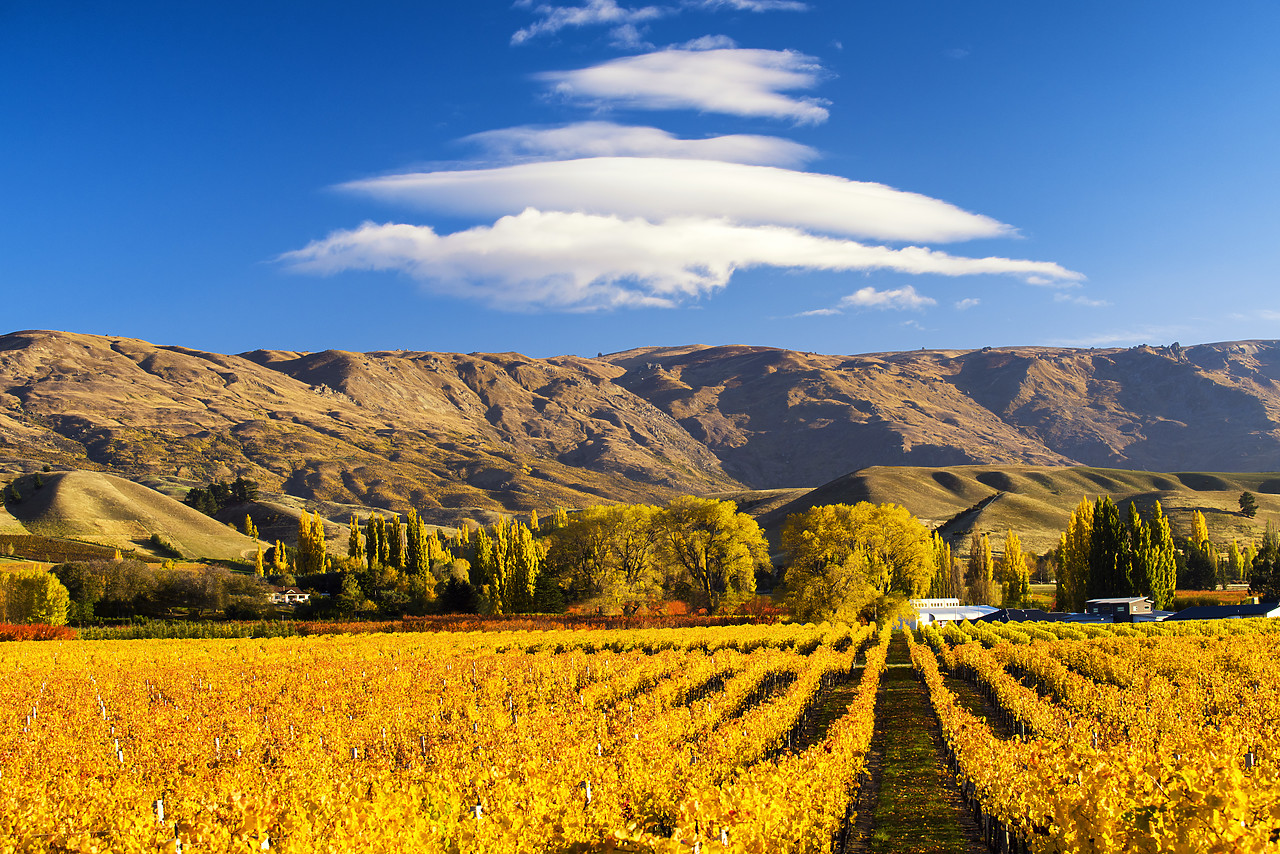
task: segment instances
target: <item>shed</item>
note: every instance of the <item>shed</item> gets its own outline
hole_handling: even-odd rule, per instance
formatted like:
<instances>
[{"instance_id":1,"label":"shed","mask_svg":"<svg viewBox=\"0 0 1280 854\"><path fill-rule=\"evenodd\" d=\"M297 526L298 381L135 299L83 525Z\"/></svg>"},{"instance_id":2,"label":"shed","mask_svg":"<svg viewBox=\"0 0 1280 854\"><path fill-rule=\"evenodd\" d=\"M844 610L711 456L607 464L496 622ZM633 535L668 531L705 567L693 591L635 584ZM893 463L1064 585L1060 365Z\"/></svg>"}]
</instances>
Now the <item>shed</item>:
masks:
<instances>
[{"instance_id":1,"label":"shed","mask_svg":"<svg viewBox=\"0 0 1280 854\"><path fill-rule=\"evenodd\" d=\"M1086 614L1094 614L1111 617L1114 622L1132 622L1135 615L1147 615L1152 613L1153 601L1147 597L1140 597L1103 598L1087 600L1085 610Z\"/></svg>"},{"instance_id":2,"label":"shed","mask_svg":"<svg viewBox=\"0 0 1280 854\"><path fill-rule=\"evenodd\" d=\"M1268 603L1244 603L1233 605L1207 606L1198 606L1187 608L1170 616L1167 620L1191 620L1234 619L1255 617L1268 618L1280 618L1280 603L1272 602Z\"/></svg>"}]
</instances>

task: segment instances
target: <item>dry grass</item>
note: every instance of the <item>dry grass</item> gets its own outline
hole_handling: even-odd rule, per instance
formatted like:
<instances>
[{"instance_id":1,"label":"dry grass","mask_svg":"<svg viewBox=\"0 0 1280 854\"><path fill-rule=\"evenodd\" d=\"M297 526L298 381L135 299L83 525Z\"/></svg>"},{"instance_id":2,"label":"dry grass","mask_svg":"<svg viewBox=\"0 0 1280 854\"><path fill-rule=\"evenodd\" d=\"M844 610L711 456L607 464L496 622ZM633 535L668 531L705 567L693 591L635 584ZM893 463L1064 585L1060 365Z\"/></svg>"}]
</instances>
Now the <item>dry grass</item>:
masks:
<instances>
[{"instance_id":1,"label":"dry grass","mask_svg":"<svg viewBox=\"0 0 1280 854\"><path fill-rule=\"evenodd\" d=\"M954 543L962 543L973 529L994 533L1015 530L1026 548L1041 554L1055 547L1080 499L1110 495L1125 513L1131 501L1146 513L1158 499L1170 520L1175 536L1190 534L1193 512L1204 513L1213 540L1220 542L1259 539L1268 520L1280 522L1280 478L1272 473L1185 473L1167 474L1087 467L955 466L942 468L877 466L858 471L780 506L768 505L758 518L767 531L779 530L787 515L821 504L867 501L900 503L932 527L938 527ZM1252 520L1239 513L1238 498L1244 490L1255 493L1260 509Z\"/></svg>"},{"instance_id":2,"label":"dry grass","mask_svg":"<svg viewBox=\"0 0 1280 854\"><path fill-rule=\"evenodd\" d=\"M9 511L32 534L51 539L81 541L124 551L147 548L147 542L153 533L163 534L180 548L184 556L225 560L237 560L252 554L255 547L252 541L232 529L169 497L139 484L100 472L71 471L43 474L44 486L36 489L33 476L16 481L23 498L21 502L8 504Z\"/></svg>"}]
</instances>

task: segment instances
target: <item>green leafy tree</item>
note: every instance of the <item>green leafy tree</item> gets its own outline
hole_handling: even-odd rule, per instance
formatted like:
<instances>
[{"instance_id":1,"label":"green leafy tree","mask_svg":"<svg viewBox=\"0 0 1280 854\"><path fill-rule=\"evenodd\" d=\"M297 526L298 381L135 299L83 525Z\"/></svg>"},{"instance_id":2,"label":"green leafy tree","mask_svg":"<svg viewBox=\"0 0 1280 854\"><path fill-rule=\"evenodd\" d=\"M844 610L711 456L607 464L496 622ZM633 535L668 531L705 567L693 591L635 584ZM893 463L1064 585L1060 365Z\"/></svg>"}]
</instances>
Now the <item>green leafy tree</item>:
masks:
<instances>
[{"instance_id":1,"label":"green leafy tree","mask_svg":"<svg viewBox=\"0 0 1280 854\"><path fill-rule=\"evenodd\" d=\"M383 564L398 569L404 568L404 543L401 523L398 515L393 513L385 523L385 534L387 545L387 552Z\"/></svg>"},{"instance_id":2,"label":"green leafy tree","mask_svg":"<svg viewBox=\"0 0 1280 854\"><path fill-rule=\"evenodd\" d=\"M1244 553L1240 550L1238 542L1233 540L1228 551L1226 559L1223 563L1227 573L1224 583L1246 580L1245 561Z\"/></svg>"},{"instance_id":3,"label":"green leafy tree","mask_svg":"<svg viewBox=\"0 0 1280 854\"><path fill-rule=\"evenodd\" d=\"M1156 555L1150 527L1141 516L1135 503L1130 502L1126 529L1129 542L1127 551L1128 561L1126 572L1128 589L1135 595L1151 595L1152 577Z\"/></svg>"},{"instance_id":4,"label":"green leafy tree","mask_svg":"<svg viewBox=\"0 0 1280 854\"><path fill-rule=\"evenodd\" d=\"M431 563L426 550L426 538L425 527L416 509L410 509L406 517L405 530L405 552L404 567L406 572L415 575L424 573Z\"/></svg>"},{"instance_id":5,"label":"green leafy tree","mask_svg":"<svg viewBox=\"0 0 1280 854\"><path fill-rule=\"evenodd\" d=\"M1238 500L1240 511L1243 515L1249 518L1254 518L1258 510L1258 503L1256 498L1249 490L1241 493Z\"/></svg>"},{"instance_id":6,"label":"green leafy tree","mask_svg":"<svg viewBox=\"0 0 1280 854\"><path fill-rule=\"evenodd\" d=\"M882 594L871 581L877 572L862 549L855 549L838 562L834 561L819 565L810 565L802 569L794 566L787 570L784 603L789 612L798 619L807 622L837 621L855 624Z\"/></svg>"},{"instance_id":7,"label":"green leafy tree","mask_svg":"<svg viewBox=\"0 0 1280 854\"><path fill-rule=\"evenodd\" d=\"M1129 561L1129 541L1116 506L1109 496L1101 496L1095 504L1089 555L1090 572L1086 592L1089 599L1125 596L1130 593L1127 572Z\"/></svg>"},{"instance_id":8,"label":"green leafy tree","mask_svg":"<svg viewBox=\"0 0 1280 854\"><path fill-rule=\"evenodd\" d=\"M792 612L807 619L824 614L833 619L844 619L857 612L879 611L890 596L901 598L924 595L933 587L949 586L951 581L947 568L939 567L939 559L950 562L950 550L904 508L895 504L856 503L818 506L788 518L781 535L781 544L787 556L785 587ZM831 597L828 607L822 605L822 596Z\"/></svg>"},{"instance_id":9,"label":"green leafy tree","mask_svg":"<svg viewBox=\"0 0 1280 854\"><path fill-rule=\"evenodd\" d=\"M726 611L749 598L755 592L755 571L769 567L768 548L763 535L754 519L737 511L734 502L685 496L674 500L656 515L659 555L688 585L695 604L716 612Z\"/></svg>"},{"instance_id":10,"label":"green leafy tree","mask_svg":"<svg viewBox=\"0 0 1280 854\"><path fill-rule=\"evenodd\" d=\"M342 584L339 592L333 599L333 609L343 616L353 616L360 612L370 610L374 607L367 599L355 575L346 572L342 578Z\"/></svg>"},{"instance_id":11,"label":"green leafy tree","mask_svg":"<svg viewBox=\"0 0 1280 854\"><path fill-rule=\"evenodd\" d=\"M1219 581L1219 556L1216 548L1209 538L1207 523L1203 513L1197 510L1192 515L1192 531L1185 548L1186 562L1184 583L1187 588L1201 590L1213 589Z\"/></svg>"},{"instance_id":12,"label":"green leafy tree","mask_svg":"<svg viewBox=\"0 0 1280 854\"><path fill-rule=\"evenodd\" d=\"M1176 548L1168 521L1159 502L1156 500L1152 513L1152 517L1149 525L1152 555L1149 565L1149 592L1156 609L1167 610L1172 608L1176 585L1177 563Z\"/></svg>"},{"instance_id":13,"label":"green leafy tree","mask_svg":"<svg viewBox=\"0 0 1280 854\"><path fill-rule=\"evenodd\" d=\"M563 526L551 529L545 540L547 547L547 571L563 582L577 600L595 601L603 610L633 612L663 596L661 575L657 562L659 532L655 522L658 508L648 505L610 505L586 508L566 521Z\"/></svg>"},{"instance_id":14,"label":"green leafy tree","mask_svg":"<svg viewBox=\"0 0 1280 854\"><path fill-rule=\"evenodd\" d=\"M1280 534L1269 522L1260 546L1254 558L1251 573L1250 590L1263 601L1271 602L1280 601Z\"/></svg>"}]
</instances>

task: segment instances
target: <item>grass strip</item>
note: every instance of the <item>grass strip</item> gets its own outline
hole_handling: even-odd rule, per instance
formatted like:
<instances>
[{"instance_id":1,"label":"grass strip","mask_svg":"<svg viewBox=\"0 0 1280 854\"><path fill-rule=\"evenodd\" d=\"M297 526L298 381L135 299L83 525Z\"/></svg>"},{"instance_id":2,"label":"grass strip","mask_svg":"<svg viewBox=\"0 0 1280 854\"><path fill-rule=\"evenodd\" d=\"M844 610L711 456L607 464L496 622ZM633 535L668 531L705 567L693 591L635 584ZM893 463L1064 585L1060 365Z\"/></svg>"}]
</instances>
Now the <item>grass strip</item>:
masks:
<instances>
[{"instance_id":1,"label":"grass strip","mask_svg":"<svg viewBox=\"0 0 1280 854\"><path fill-rule=\"evenodd\" d=\"M883 735L883 768L870 831L861 850L875 854L910 852L917 854L974 854L985 851L952 783L941 763L936 728L924 686L915 679L904 637L896 634L889 647L889 664L882 678L882 693L878 719Z\"/></svg>"}]
</instances>

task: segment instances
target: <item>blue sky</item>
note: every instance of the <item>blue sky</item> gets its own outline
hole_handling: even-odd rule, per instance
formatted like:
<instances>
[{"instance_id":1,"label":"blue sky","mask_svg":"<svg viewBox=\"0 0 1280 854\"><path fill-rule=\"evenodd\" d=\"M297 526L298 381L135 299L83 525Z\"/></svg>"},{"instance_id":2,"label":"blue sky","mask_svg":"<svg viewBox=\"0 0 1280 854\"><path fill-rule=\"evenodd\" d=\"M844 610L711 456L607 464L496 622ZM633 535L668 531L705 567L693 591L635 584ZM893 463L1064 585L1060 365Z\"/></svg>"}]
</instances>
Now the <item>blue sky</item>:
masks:
<instances>
[{"instance_id":1,"label":"blue sky","mask_svg":"<svg viewBox=\"0 0 1280 854\"><path fill-rule=\"evenodd\" d=\"M746 343L832 353L1028 344L1110 346L1280 337L1280 169L1277 165L1280 7L1268 1L1222 4L1078 3L786 0L688 0L481 3L4 3L0 11L0 265L3 329L44 328L123 335L207 349L518 351L534 356L607 352L645 345Z\"/></svg>"}]
</instances>

